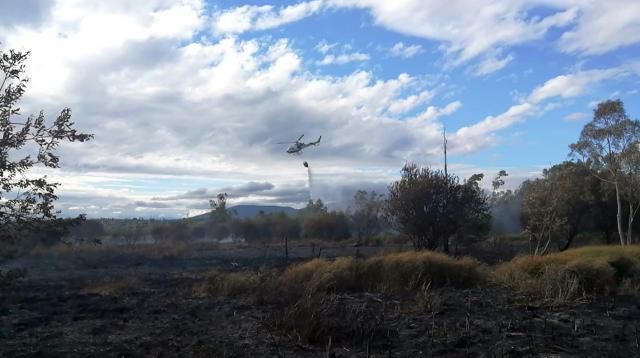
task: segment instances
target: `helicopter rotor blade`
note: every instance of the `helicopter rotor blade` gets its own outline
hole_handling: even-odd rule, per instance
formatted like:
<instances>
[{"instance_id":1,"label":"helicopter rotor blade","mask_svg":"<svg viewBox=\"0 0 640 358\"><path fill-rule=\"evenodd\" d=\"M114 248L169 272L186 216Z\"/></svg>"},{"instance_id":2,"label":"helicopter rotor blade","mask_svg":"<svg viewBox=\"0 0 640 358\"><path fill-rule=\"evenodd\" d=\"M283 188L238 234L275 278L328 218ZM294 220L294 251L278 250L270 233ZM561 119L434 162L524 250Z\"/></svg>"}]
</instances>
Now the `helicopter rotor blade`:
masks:
<instances>
[{"instance_id":1,"label":"helicopter rotor blade","mask_svg":"<svg viewBox=\"0 0 640 358\"><path fill-rule=\"evenodd\" d=\"M302 134L298 139L296 142L300 141L304 136L304 134Z\"/></svg>"}]
</instances>

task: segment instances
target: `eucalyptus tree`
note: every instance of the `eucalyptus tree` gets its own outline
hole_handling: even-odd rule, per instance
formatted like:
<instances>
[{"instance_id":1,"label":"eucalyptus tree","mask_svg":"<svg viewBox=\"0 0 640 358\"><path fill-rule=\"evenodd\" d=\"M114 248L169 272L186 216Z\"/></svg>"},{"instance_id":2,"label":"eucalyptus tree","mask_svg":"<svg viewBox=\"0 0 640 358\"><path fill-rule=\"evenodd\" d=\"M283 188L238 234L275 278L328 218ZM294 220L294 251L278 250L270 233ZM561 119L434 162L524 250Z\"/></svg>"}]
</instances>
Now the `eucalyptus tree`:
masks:
<instances>
[{"instance_id":1,"label":"eucalyptus tree","mask_svg":"<svg viewBox=\"0 0 640 358\"><path fill-rule=\"evenodd\" d=\"M632 236L631 226L638 210L638 186L634 184L639 174L640 166L638 160L638 146L640 142L640 122L630 119L627 115L622 100L608 100L598 104L592 120L584 126L577 142L570 145L572 155L582 157L592 170L593 175L613 186L615 191L617 210L616 221L618 233L621 245L631 244ZM623 221L623 213L628 212L626 236ZM627 208L623 207L626 202Z\"/></svg>"}]
</instances>

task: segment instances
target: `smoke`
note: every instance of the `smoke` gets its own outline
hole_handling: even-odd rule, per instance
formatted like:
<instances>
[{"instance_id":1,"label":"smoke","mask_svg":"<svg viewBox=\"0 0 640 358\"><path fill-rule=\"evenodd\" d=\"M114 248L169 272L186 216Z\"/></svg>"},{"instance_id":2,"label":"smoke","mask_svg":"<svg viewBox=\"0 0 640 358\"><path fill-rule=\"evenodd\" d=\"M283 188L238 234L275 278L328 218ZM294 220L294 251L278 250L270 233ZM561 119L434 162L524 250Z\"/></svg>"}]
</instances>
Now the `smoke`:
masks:
<instances>
[{"instance_id":1,"label":"smoke","mask_svg":"<svg viewBox=\"0 0 640 358\"><path fill-rule=\"evenodd\" d=\"M504 198L493 205L491 212L492 217L491 224L491 233L494 235L503 235L518 234L522 232L521 211L522 199L520 195L513 195L507 198Z\"/></svg>"}]
</instances>

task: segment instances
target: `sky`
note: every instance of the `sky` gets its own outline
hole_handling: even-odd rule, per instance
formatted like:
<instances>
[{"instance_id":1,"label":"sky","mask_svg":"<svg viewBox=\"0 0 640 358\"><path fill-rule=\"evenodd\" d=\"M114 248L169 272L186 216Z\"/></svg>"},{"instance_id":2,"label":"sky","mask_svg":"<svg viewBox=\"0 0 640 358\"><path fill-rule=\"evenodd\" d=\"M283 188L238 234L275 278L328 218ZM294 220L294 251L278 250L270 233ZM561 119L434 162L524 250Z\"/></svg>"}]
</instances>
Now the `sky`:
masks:
<instances>
[{"instance_id":1,"label":"sky","mask_svg":"<svg viewBox=\"0 0 640 358\"><path fill-rule=\"evenodd\" d=\"M231 1L179 0L1 0L0 5L0 48L32 51L26 68L30 82L21 104L23 116L42 110L51 121L66 107L71 107L76 128L96 136L91 142L62 145L60 170L34 169L32 176L42 175L61 183L57 207L64 216L85 213L90 217L182 217L203 212L217 193L227 192L230 204L282 205L300 207L309 197L320 198L335 208L345 208L357 189L384 191L407 161L435 168L443 168L442 132L447 132L449 169L463 180L475 173L485 173L485 187L500 169L508 170L510 187L538 175L546 167L568 159L568 144L575 142L600 100L622 99L631 118L640 117L640 1L636 0L394 0ZM286 154L286 146L277 142L296 140L302 133L309 142L322 135L321 146L306 149L301 156ZM302 161L309 161L313 178L310 183Z\"/></svg>"}]
</instances>

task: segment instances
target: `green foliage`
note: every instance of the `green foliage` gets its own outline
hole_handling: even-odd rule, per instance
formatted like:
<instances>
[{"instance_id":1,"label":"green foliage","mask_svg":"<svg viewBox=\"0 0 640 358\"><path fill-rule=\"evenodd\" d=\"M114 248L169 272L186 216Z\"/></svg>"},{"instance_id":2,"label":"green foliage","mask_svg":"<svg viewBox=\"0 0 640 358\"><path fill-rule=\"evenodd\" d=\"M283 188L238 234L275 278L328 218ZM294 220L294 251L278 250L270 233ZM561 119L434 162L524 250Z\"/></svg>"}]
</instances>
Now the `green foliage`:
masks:
<instances>
[{"instance_id":1,"label":"green foliage","mask_svg":"<svg viewBox=\"0 0 640 358\"><path fill-rule=\"evenodd\" d=\"M24 94L28 80L25 75L25 64L30 52L0 51L0 130L2 134L0 141L0 228L0 241L7 243L26 236L40 225L48 221L55 224L56 214L53 204L58 197L54 194L59 184L48 181L46 177L30 177L29 172L35 166L58 168L60 158L54 153L61 142L83 142L91 139L92 135L77 132L71 119L71 110L65 107L53 123L47 124L43 112L23 118L18 103Z\"/></svg>"},{"instance_id":2,"label":"green foliage","mask_svg":"<svg viewBox=\"0 0 640 358\"><path fill-rule=\"evenodd\" d=\"M521 186L520 193L522 197L522 219L527 231L536 243L534 253L544 254L549 248L549 244L554 242L558 250L562 251L569 248L579 233L596 231L606 209L602 204L607 201L602 192L608 190L591 172L589 168L582 162L564 162L543 171L543 178L527 181Z\"/></svg>"},{"instance_id":3,"label":"green foliage","mask_svg":"<svg viewBox=\"0 0 640 358\"><path fill-rule=\"evenodd\" d=\"M414 164L406 164L401 171L402 178L389 186L389 195L387 203L387 213L400 232L409 237L416 249L435 249L441 245L448 252L450 239L454 234L461 240L471 235L481 237L488 231L490 223L490 216L488 198L479 187L478 183L483 175L476 175L460 185L458 178L440 171L427 168L420 168Z\"/></svg>"},{"instance_id":4,"label":"green foliage","mask_svg":"<svg viewBox=\"0 0 640 358\"><path fill-rule=\"evenodd\" d=\"M595 175L603 181L610 184L615 188L617 211L616 219L617 229L621 245L626 245L631 243L633 239L632 229L634 220L640 205L640 161L640 122L629 118L626 113L623 103L619 100L608 100L598 104L594 112L593 120L585 125L577 142L570 145L572 155L582 157ZM626 209L628 216L623 220L623 213Z\"/></svg>"}]
</instances>

